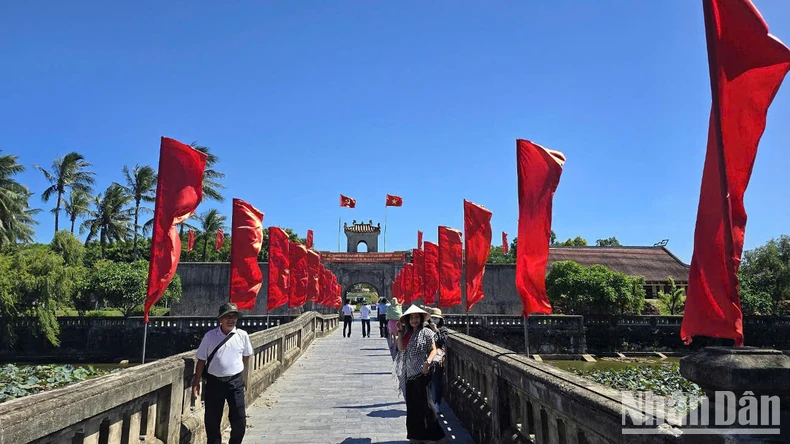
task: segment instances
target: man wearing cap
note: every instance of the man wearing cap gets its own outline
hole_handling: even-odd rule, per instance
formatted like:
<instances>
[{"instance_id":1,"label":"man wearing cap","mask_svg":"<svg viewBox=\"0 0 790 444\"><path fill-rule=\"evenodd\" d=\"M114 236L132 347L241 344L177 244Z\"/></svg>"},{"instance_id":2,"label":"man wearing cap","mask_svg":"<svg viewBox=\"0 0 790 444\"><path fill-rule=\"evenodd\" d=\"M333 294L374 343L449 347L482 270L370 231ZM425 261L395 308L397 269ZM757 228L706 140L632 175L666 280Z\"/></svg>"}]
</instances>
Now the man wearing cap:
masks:
<instances>
[{"instance_id":1,"label":"man wearing cap","mask_svg":"<svg viewBox=\"0 0 790 444\"><path fill-rule=\"evenodd\" d=\"M240 315L237 305L229 302L220 307L218 315L220 326L207 332L204 336L196 353L197 363L193 385L193 397L197 398L200 393L200 382L205 369L206 379L204 396L205 406L205 427L208 444L221 444L221 422L225 401L228 401L231 432L229 444L241 444L245 433L246 421L243 372L253 352L251 341L246 331L236 328L236 323Z\"/></svg>"}]
</instances>

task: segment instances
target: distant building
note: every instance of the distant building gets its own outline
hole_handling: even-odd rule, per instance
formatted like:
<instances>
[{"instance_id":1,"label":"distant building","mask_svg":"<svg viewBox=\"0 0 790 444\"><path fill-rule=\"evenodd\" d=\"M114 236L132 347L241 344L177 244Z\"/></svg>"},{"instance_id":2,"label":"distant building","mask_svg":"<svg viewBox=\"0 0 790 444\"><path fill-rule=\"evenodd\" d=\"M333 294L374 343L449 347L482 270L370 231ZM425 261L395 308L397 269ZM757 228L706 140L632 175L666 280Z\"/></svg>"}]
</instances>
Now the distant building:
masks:
<instances>
[{"instance_id":1,"label":"distant building","mask_svg":"<svg viewBox=\"0 0 790 444\"><path fill-rule=\"evenodd\" d=\"M605 266L614 271L634 276L643 276L646 282L645 289L647 298L657 298L659 291L669 291L668 277L672 277L678 287L687 289L690 266L684 263L665 247L661 246L633 246L605 247L591 246L589 247L550 247L548 266L557 261L574 261L585 267L598 264Z\"/></svg>"}]
</instances>

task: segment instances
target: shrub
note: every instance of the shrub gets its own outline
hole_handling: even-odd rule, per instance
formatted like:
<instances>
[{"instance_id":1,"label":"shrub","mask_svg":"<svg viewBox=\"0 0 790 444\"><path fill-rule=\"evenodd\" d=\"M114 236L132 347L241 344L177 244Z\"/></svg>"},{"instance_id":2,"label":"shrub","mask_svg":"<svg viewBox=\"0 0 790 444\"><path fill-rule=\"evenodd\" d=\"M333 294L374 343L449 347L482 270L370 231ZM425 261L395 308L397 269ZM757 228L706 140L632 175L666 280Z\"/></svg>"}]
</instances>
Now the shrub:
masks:
<instances>
[{"instance_id":1,"label":"shrub","mask_svg":"<svg viewBox=\"0 0 790 444\"><path fill-rule=\"evenodd\" d=\"M644 279L640 277L633 277L620 273L615 272L601 265L586 267L572 261L560 261L553 264L546 278L548 297L556 312L567 314L640 314L644 305Z\"/></svg>"}]
</instances>

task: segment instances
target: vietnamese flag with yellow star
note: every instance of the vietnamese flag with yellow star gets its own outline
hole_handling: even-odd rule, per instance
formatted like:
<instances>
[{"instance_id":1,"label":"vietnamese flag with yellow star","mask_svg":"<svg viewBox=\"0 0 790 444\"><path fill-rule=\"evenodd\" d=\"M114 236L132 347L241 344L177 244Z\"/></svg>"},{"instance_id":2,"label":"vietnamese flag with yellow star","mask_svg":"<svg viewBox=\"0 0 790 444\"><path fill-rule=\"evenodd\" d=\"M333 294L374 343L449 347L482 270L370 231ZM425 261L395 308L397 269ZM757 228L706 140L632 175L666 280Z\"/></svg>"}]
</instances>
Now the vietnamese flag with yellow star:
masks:
<instances>
[{"instance_id":1,"label":"vietnamese flag with yellow star","mask_svg":"<svg viewBox=\"0 0 790 444\"><path fill-rule=\"evenodd\" d=\"M385 206L388 206L401 207L403 203L403 199L401 197L387 194L386 197L386 202Z\"/></svg>"}]
</instances>

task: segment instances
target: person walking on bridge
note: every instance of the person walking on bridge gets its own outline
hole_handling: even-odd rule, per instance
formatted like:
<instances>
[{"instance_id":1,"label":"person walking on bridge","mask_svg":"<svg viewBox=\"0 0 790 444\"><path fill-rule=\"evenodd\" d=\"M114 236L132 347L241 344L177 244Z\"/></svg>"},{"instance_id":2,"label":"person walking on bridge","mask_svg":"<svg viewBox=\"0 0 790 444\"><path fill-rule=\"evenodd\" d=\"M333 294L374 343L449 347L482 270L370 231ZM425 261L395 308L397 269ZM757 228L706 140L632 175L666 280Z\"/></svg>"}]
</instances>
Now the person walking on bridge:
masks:
<instances>
[{"instance_id":1,"label":"person walking on bridge","mask_svg":"<svg viewBox=\"0 0 790 444\"><path fill-rule=\"evenodd\" d=\"M231 431L229 444L241 444L246 430L245 385L243 374L253 350L249 335L243 330L236 328L236 323L240 315L237 305L229 302L219 308L219 317L220 326L207 332L203 337L196 354L197 364L192 389L193 398L198 398L200 391L200 384L205 371L206 380L204 394L205 401L204 414L205 427L208 444L222 444L221 431L221 423L225 402L228 401Z\"/></svg>"},{"instance_id":2,"label":"person walking on bridge","mask_svg":"<svg viewBox=\"0 0 790 444\"><path fill-rule=\"evenodd\" d=\"M351 333L351 328L353 320L353 316L355 309L351 304L349 299L346 299L346 304L342 308L342 312L344 316L343 321L344 322L343 329L343 337L349 337L350 339ZM348 333L346 336L346 328L348 328Z\"/></svg>"},{"instance_id":3,"label":"person walking on bridge","mask_svg":"<svg viewBox=\"0 0 790 444\"><path fill-rule=\"evenodd\" d=\"M362 329L363 338L370 336L370 319L371 307L367 303L363 303L360 308L360 315L361 319Z\"/></svg>"},{"instance_id":4,"label":"person walking on bridge","mask_svg":"<svg viewBox=\"0 0 790 444\"><path fill-rule=\"evenodd\" d=\"M379 323L379 327L380 337L383 338L387 337L387 323L386 314L388 307L387 299L383 297L379 300L377 307L377 318Z\"/></svg>"}]
</instances>

